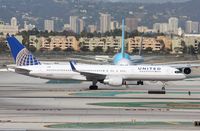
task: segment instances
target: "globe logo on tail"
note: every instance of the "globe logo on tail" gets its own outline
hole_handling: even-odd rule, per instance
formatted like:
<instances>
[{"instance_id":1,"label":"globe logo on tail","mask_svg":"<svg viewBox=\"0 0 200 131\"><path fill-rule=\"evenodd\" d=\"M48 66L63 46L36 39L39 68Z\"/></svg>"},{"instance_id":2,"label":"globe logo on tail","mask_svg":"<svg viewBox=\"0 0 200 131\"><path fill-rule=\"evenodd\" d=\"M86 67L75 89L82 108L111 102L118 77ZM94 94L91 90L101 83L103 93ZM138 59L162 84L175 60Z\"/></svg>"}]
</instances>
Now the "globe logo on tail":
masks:
<instances>
[{"instance_id":1,"label":"globe logo on tail","mask_svg":"<svg viewBox=\"0 0 200 131\"><path fill-rule=\"evenodd\" d=\"M16 64L19 66L23 66L36 65L40 65L41 64L36 57L35 57L25 48L21 50L17 55L16 60Z\"/></svg>"}]
</instances>

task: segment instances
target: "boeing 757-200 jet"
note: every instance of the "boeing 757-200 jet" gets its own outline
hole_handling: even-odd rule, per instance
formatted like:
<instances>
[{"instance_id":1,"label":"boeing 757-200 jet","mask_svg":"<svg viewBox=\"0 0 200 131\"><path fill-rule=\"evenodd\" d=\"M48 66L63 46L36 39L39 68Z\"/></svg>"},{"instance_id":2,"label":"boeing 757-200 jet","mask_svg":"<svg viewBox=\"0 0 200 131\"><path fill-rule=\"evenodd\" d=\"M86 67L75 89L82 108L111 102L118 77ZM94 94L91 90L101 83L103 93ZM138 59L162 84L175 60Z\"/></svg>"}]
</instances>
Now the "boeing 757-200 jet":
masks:
<instances>
[{"instance_id":1,"label":"boeing 757-200 jet","mask_svg":"<svg viewBox=\"0 0 200 131\"><path fill-rule=\"evenodd\" d=\"M98 89L97 83L99 82L105 84L113 86L119 86L126 85L126 81L136 81L140 80L149 81L173 81L185 79L187 77L179 70L169 66L165 66L159 65L161 66L151 65L130 65L126 66L114 65L100 65L78 64L74 64L70 61L69 64L60 65L52 64L46 65L48 64L43 64L26 49L14 36L7 36L7 40L14 60L16 64L14 71L17 73L30 76L48 79L65 80L70 80L91 81L92 85L89 87L92 91Z\"/></svg>"}]
</instances>

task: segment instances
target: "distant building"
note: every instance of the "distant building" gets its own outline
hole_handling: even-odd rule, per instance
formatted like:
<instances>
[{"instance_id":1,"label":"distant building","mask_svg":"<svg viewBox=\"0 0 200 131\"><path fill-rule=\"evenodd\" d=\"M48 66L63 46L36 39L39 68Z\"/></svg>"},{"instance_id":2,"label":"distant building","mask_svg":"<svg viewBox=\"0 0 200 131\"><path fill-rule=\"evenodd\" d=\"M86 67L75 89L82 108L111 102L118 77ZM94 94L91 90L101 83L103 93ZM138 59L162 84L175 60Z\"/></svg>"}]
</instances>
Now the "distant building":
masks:
<instances>
[{"instance_id":1,"label":"distant building","mask_svg":"<svg viewBox=\"0 0 200 131\"><path fill-rule=\"evenodd\" d=\"M17 20L14 16L12 19L11 17L11 23L10 24L6 24L2 21L0 21L0 33L3 33L5 35L9 33L10 34L14 34L14 35L19 32L19 29L17 24Z\"/></svg>"},{"instance_id":2,"label":"distant building","mask_svg":"<svg viewBox=\"0 0 200 131\"><path fill-rule=\"evenodd\" d=\"M70 24L64 24L63 28L63 32L65 29L65 31L69 31L71 29Z\"/></svg>"},{"instance_id":3,"label":"distant building","mask_svg":"<svg viewBox=\"0 0 200 131\"><path fill-rule=\"evenodd\" d=\"M111 30L119 29L119 22L117 21L111 21Z\"/></svg>"},{"instance_id":4,"label":"distant building","mask_svg":"<svg viewBox=\"0 0 200 131\"><path fill-rule=\"evenodd\" d=\"M27 21L24 21L24 29L23 30L29 31L30 30L34 30L32 29L36 28L36 26L31 24L27 24Z\"/></svg>"},{"instance_id":5,"label":"distant building","mask_svg":"<svg viewBox=\"0 0 200 131\"><path fill-rule=\"evenodd\" d=\"M178 29L178 35L181 36L184 34L184 30L180 27Z\"/></svg>"},{"instance_id":6,"label":"distant building","mask_svg":"<svg viewBox=\"0 0 200 131\"><path fill-rule=\"evenodd\" d=\"M97 31L97 27L94 25L88 25L88 32L93 33L96 31Z\"/></svg>"},{"instance_id":7,"label":"distant building","mask_svg":"<svg viewBox=\"0 0 200 131\"><path fill-rule=\"evenodd\" d=\"M148 27L144 26L138 26L137 29L139 32L144 32L145 33L149 31Z\"/></svg>"},{"instance_id":8,"label":"distant building","mask_svg":"<svg viewBox=\"0 0 200 131\"><path fill-rule=\"evenodd\" d=\"M104 33L111 30L111 15L109 14L102 14L104 13L100 14L100 32L103 33Z\"/></svg>"},{"instance_id":9,"label":"distant building","mask_svg":"<svg viewBox=\"0 0 200 131\"><path fill-rule=\"evenodd\" d=\"M78 31L77 23L78 19L78 16L70 16L70 27L73 32L77 33Z\"/></svg>"},{"instance_id":10,"label":"distant building","mask_svg":"<svg viewBox=\"0 0 200 131\"><path fill-rule=\"evenodd\" d=\"M154 51L158 51L161 50L161 49L163 46L161 42L155 38L147 37L143 37L143 41L142 42L142 38L141 36L137 36L133 38L128 38L128 52L130 53L135 49L139 49L141 46L141 42L142 44L142 49L144 49L144 50L148 48L151 48L153 52Z\"/></svg>"},{"instance_id":11,"label":"distant building","mask_svg":"<svg viewBox=\"0 0 200 131\"><path fill-rule=\"evenodd\" d=\"M72 31L78 34L79 34L84 30L85 24L84 20L79 18L78 16L70 16L70 27Z\"/></svg>"},{"instance_id":12,"label":"distant building","mask_svg":"<svg viewBox=\"0 0 200 131\"><path fill-rule=\"evenodd\" d=\"M57 47L61 49L62 50L66 50L64 49L70 48L75 49L73 50L77 51L79 50L78 43L78 42L74 36L67 36L69 37L63 36L58 36L42 37L30 36L29 41L30 39L30 45L32 45L37 48L38 51L39 49L43 48L50 51Z\"/></svg>"},{"instance_id":13,"label":"distant building","mask_svg":"<svg viewBox=\"0 0 200 131\"><path fill-rule=\"evenodd\" d=\"M169 33L169 24L167 23L156 23L153 25L153 29L158 33Z\"/></svg>"},{"instance_id":14,"label":"distant building","mask_svg":"<svg viewBox=\"0 0 200 131\"><path fill-rule=\"evenodd\" d=\"M78 19L78 32L77 33L79 34L83 31L85 27L85 23L83 19Z\"/></svg>"},{"instance_id":15,"label":"distant building","mask_svg":"<svg viewBox=\"0 0 200 131\"><path fill-rule=\"evenodd\" d=\"M198 28L199 30L199 22L187 21L186 20L185 28L185 32L188 33L198 33L199 32Z\"/></svg>"},{"instance_id":16,"label":"distant building","mask_svg":"<svg viewBox=\"0 0 200 131\"><path fill-rule=\"evenodd\" d=\"M170 49L171 51L172 41L172 40L170 36L157 36L156 39L160 41L163 41L164 43L164 48L166 49Z\"/></svg>"},{"instance_id":17,"label":"distant building","mask_svg":"<svg viewBox=\"0 0 200 131\"><path fill-rule=\"evenodd\" d=\"M178 24L179 20L178 22L178 18L174 17L170 17L168 21L169 21L169 32L173 34L177 34L178 32L178 26L179 28Z\"/></svg>"},{"instance_id":18,"label":"distant building","mask_svg":"<svg viewBox=\"0 0 200 131\"><path fill-rule=\"evenodd\" d=\"M153 25L153 29L154 29L156 33L160 32L160 23L154 23Z\"/></svg>"},{"instance_id":19,"label":"distant building","mask_svg":"<svg viewBox=\"0 0 200 131\"><path fill-rule=\"evenodd\" d=\"M100 47L98 46L102 47L103 51L106 51L109 47L115 50L114 51L114 52L118 52L121 47L121 40L122 42L121 36L117 37L114 37L116 38L110 37L105 37L97 38L99 37L89 38L83 37L79 39L79 43L82 44L81 46L89 47L87 48L91 51L93 51L95 47Z\"/></svg>"},{"instance_id":20,"label":"distant building","mask_svg":"<svg viewBox=\"0 0 200 131\"><path fill-rule=\"evenodd\" d=\"M54 31L54 21L52 20L45 20L44 23L44 30L48 31L49 32Z\"/></svg>"},{"instance_id":21,"label":"distant building","mask_svg":"<svg viewBox=\"0 0 200 131\"><path fill-rule=\"evenodd\" d=\"M200 34L185 34L183 38L184 42L185 40L185 45L187 46L191 46L191 45L196 49L194 50L198 50L198 48L200 44Z\"/></svg>"},{"instance_id":22,"label":"distant building","mask_svg":"<svg viewBox=\"0 0 200 131\"><path fill-rule=\"evenodd\" d=\"M178 37L174 37L172 40L172 52L170 53L175 54L183 54L183 49L182 42L182 38Z\"/></svg>"},{"instance_id":23,"label":"distant building","mask_svg":"<svg viewBox=\"0 0 200 131\"><path fill-rule=\"evenodd\" d=\"M16 17L12 17L11 20L11 26L16 27L17 25L17 21Z\"/></svg>"},{"instance_id":24,"label":"distant building","mask_svg":"<svg viewBox=\"0 0 200 131\"><path fill-rule=\"evenodd\" d=\"M40 38L42 37L38 37L34 35L30 35L29 38L29 42L30 46L32 46L36 47L37 50L39 50L42 46Z\"/></svg>"},{"instance_id":25,"label":"distant building","mask_svg":"<svg viewBox=\"0 0 200 131\"><path fill-rule=\"evenodd\" d=\"M169 31L169 24L167 23L161 23L160 26L160 33L168 33Z\"/></svg>"},{"instance_id":26,"label":"distant building","mask_svg":"<svg viewBox=\"0 0 200 131\"><path fill-rule=\"evenodd\" d=\"M138 19L133 17L130 17L126 18L126 28L127 32L131 32L132 31L137 30L138 24Z\"/></svg>"}]
</instances>

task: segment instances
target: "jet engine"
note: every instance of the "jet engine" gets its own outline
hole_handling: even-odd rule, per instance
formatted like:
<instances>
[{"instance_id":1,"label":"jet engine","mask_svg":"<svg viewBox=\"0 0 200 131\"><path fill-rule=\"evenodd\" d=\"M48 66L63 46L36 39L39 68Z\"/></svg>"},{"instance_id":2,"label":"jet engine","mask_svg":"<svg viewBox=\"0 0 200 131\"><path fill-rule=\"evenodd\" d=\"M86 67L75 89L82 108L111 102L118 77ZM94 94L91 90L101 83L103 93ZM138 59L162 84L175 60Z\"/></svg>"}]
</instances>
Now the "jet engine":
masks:
<instances>
[{"instance_id":1,"label":"jet engine","mask_svg":"<svg viewBox=\"0 0 200 131\"><path fill-rule=\"evenodd\" d=\"M192 73L191 68L184 68L183 70L184 74L188 74L187 75L191 73L191 71Z\"/></svg>"},{"instance_id":2,"label":"jet engine","mask_svg":"<svg viewBox=\"0 0 200 131\"><path fill-rule=\"evenodd\" d=\"M122 77L110 76L111 77L107 77L103 82L105 84L107 84L111 86L119 86L123 85L123 81Z\"/></svg>"},{"instance_id":3,"label":"jet engine","mask_svg":"<svg viewBox=\"0 0 200 131\"><path fill-rule=\"evenodd\" d=\"M187 75L191 74L192 71L191 68L187 67L185 68L178 69L180 70L180 71Z\"/></svg>"}]
</instances>

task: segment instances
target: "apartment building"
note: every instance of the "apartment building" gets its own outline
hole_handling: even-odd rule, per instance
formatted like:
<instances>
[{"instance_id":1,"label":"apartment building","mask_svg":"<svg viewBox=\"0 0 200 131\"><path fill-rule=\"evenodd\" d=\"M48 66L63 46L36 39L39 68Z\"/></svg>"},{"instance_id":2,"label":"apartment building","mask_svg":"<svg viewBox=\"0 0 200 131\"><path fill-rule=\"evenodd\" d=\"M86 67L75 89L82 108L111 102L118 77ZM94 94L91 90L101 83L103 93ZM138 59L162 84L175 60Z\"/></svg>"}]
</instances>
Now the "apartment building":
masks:
<instances>
[{"instance_id":1,"label":"apartment building","mask_svg":"<svg viewBox=\"0 0 200 131\"><path fill-rule=\"evenodd\" d=\"M122 40L120 36L118 37L102 37L100 38L96 37L92 38L88 38L84 37L79 39L80 44L81 46L85 46L88 47L89 50L92 51L94 50L94 48L99 46L102 47L103 51L105 51L110 47L114 49L114 52L118 52L121 47Z\"/></svg>"},{"instance_id":2,"label":"apartment building","mask_svg":"<svg viewBox=\"0 0 200 131\"><path fill-rule=\"evenodd\" d=\"M160 49L164 46L163 45L160 41L160 40L155 39L157 38L148 37L144 37L142 38L141 36L137 36L133 38L128 38L128 52L130 53L135 49L139 49L141 46L141 42L142 44L142 49L144 50L150 47L152 50L153 51L157 51L162 50Z\"/></svg>"},{"instance_id":3,"label":"apartment building","mask_svg":"<svg viewBox=\"0 0 200 131\"><path fill-rule=\"evenodd\" d=\"M67 36L69 37L63 36L58 36L42 37L30 36L29 41L30 39L30 45L32 45L36 47L38 51L40 48L44 48L48 50L52 50L57 47L61 49L62 50L66 50L64 49L70 48L75 49L73 50L78 51L79 49L79 43L74 36Z\"/></svg>"}]
</instances>

